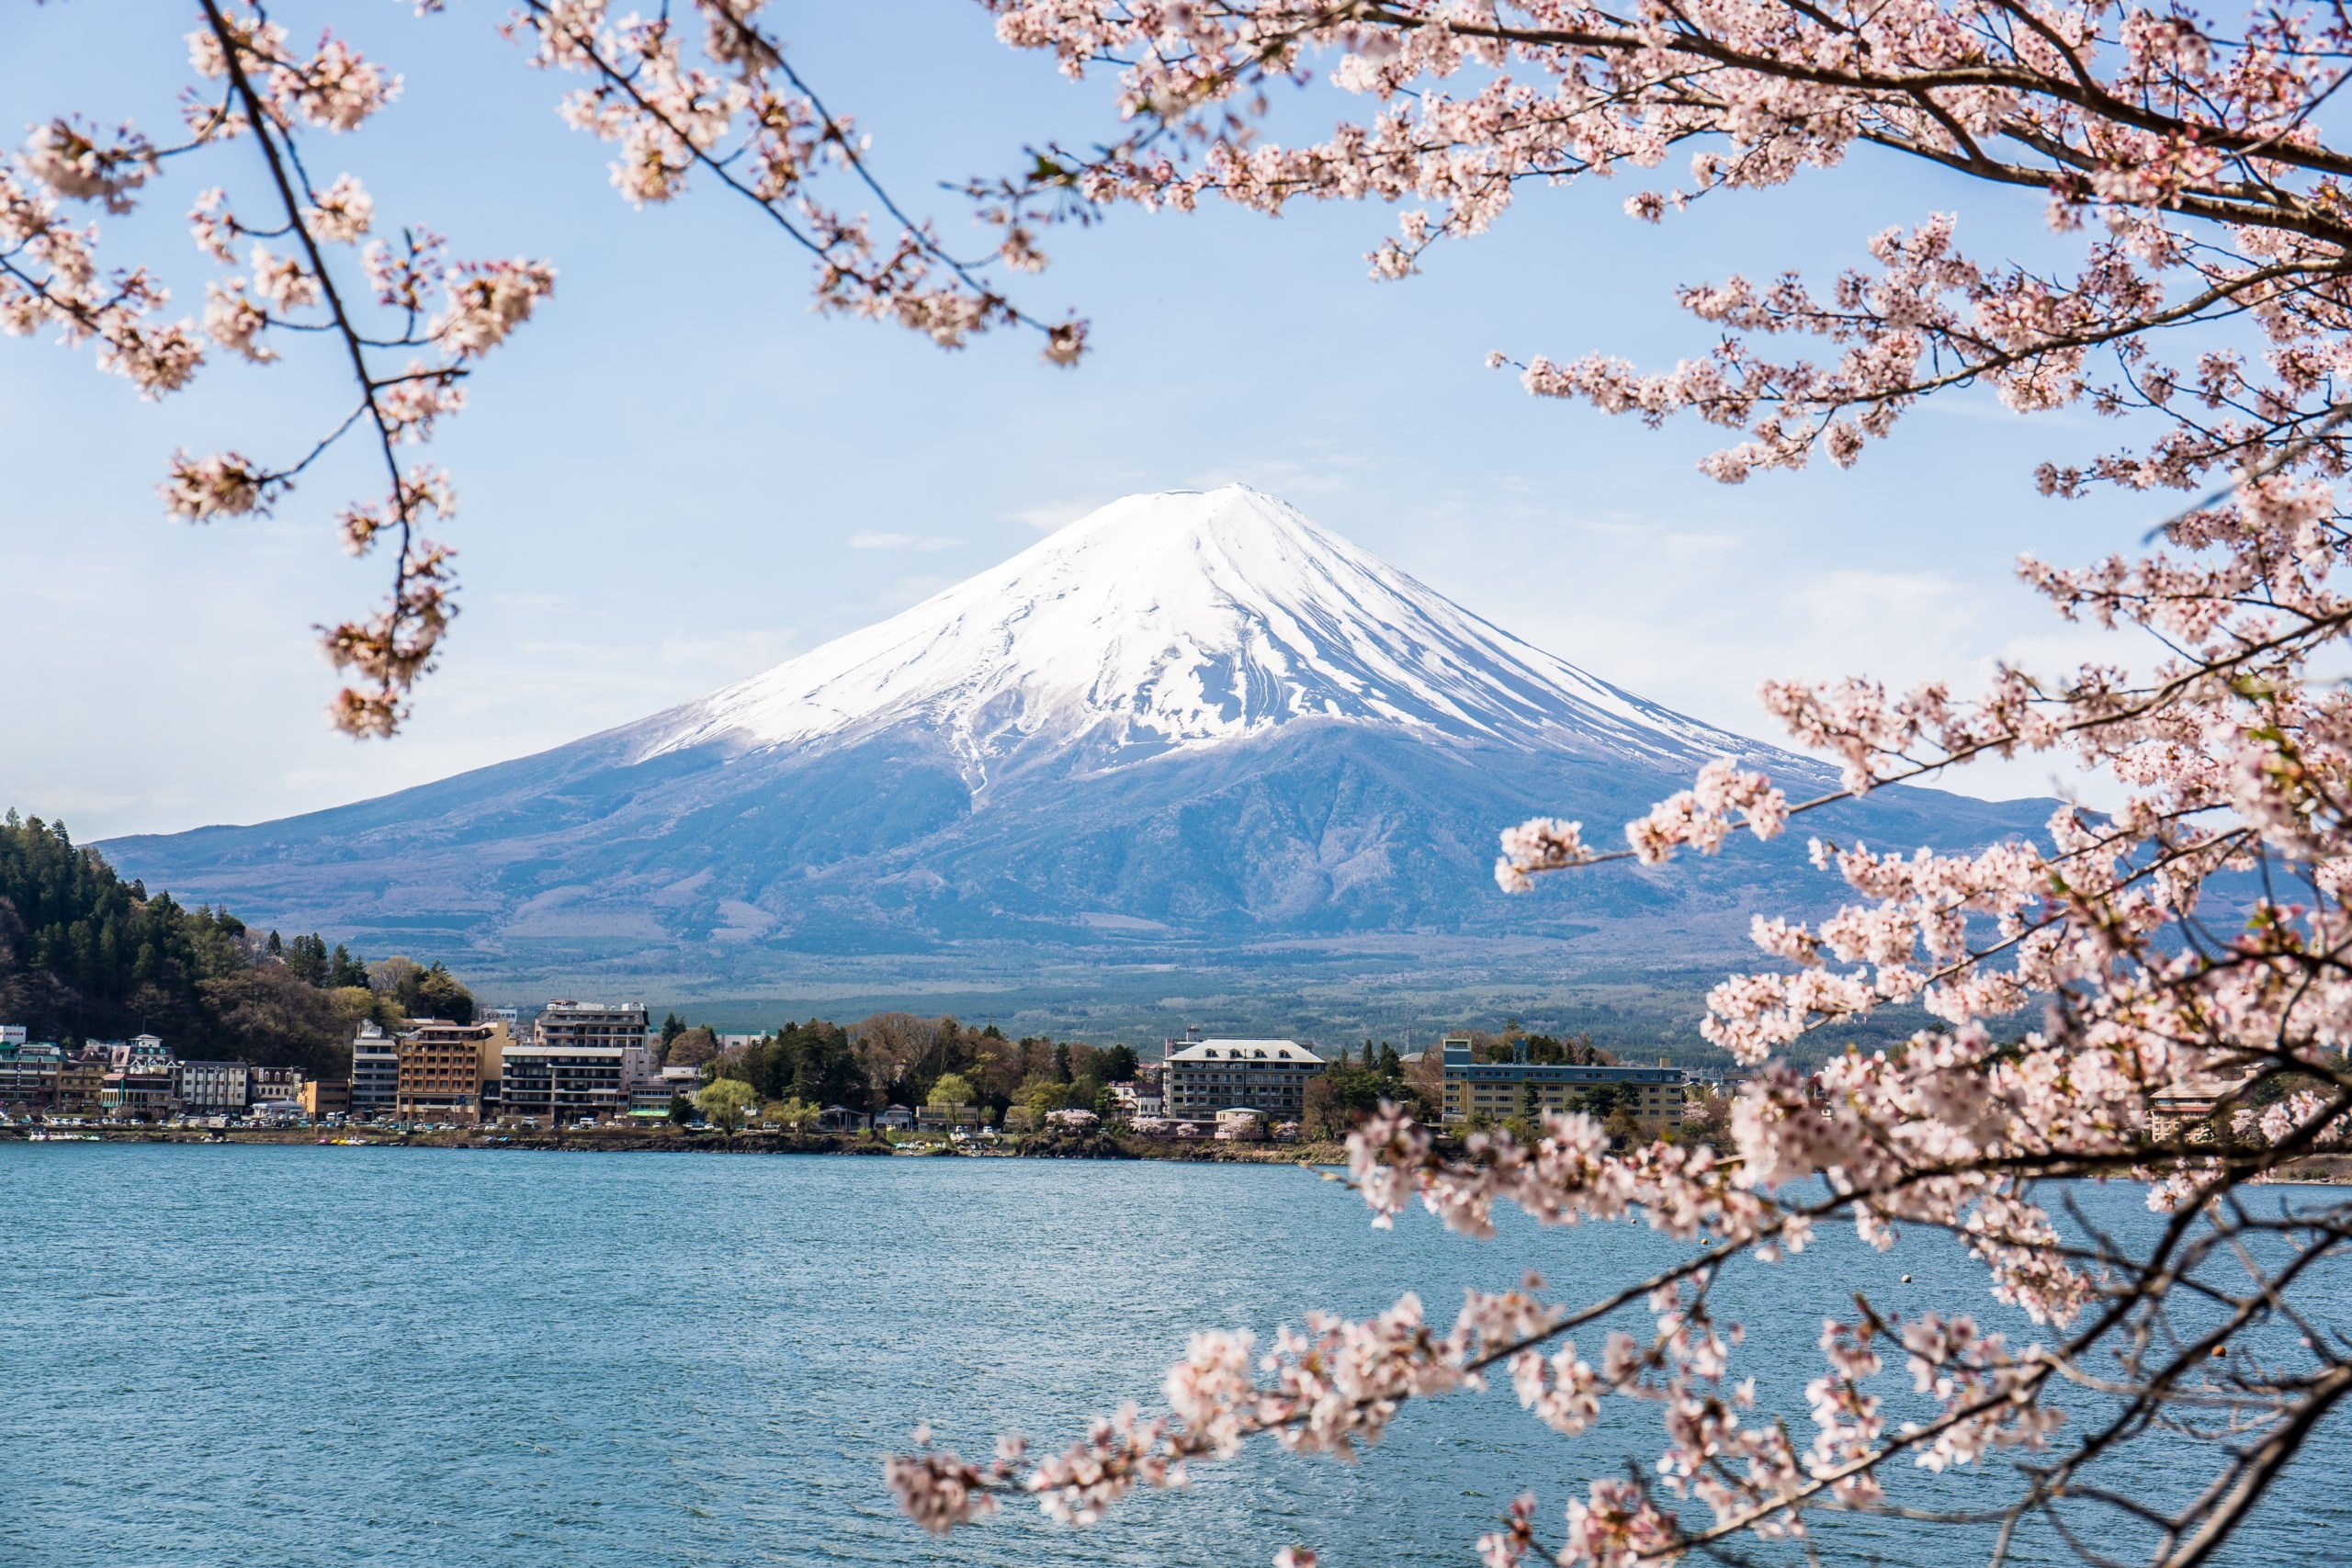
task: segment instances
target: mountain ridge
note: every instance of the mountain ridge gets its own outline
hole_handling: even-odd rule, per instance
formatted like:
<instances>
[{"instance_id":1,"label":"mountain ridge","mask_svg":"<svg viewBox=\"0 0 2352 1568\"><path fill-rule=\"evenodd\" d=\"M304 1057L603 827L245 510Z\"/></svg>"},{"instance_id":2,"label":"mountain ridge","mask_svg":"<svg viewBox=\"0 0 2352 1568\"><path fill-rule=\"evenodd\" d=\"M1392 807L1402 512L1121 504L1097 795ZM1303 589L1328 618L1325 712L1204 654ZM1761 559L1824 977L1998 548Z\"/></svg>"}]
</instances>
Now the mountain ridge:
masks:
<instances>
[{"instance_id":1,"label":"mountain ridge","mask_svg":"<svg viewBox=\"0 0 2352 1568\"><path fill-rule=\"evenodd\" d=\"M1510 936L1553 943L1567 972L1702 964L1742 953L1750 912L1812 912L1837 899L1838 885L1805 863L1802 844L1753 845L1663 868L1610 868L1507 900L1489 877L1498 829L1534 814L1582 817L1599 838L1725 753L1811 791L1833 777L1828 768L1676 714L1515 637L1268 497L1233 486L1125 498L910 609L700 699L546 751L380 797L271 823L112 841L107 849L131 874L379 949L398 942L514 985L621 976L718 995L786 993L851 971L870 993L901 971L993 984L1056 965L1125 965L1177 989L1211 981L1259 987L1390 984L1399 937L1482 962L1450 939ZM1894 789L1820 814L1826 831L1962 848L2037 829L2049 807Z\"/></svg>"}]
</instances>

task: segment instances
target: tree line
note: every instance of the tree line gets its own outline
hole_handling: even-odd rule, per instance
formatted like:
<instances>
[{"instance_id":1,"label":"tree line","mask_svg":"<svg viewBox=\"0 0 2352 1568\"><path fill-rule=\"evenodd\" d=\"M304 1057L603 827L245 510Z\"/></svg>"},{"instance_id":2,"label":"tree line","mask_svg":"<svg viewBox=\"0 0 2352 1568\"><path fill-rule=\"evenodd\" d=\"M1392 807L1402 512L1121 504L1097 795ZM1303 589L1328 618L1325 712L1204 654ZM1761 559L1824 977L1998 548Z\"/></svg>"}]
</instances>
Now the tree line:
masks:
<instances>
[{"instance_id":1,"label":"tree line","mask_svg":"<svg viewBox=\"0 0 2352 1568\"><path fill-rule=\"evenodd\" d=\"M135 879L126 881L92 848L74 844L65 825L10 811L0 818L0 1021L25 1025L32 1038L75 1043L145 1032L157 1034L183 1057L219 1054L334 1077L348 1073L350 1040L364 1020L394 1029L419 1016L471 1021L476 1009L470 991L444 966L397 956L368 964L341 942L331 946L318 934L257 933L225 908L187 907Z\"/></svg>"},{"instance_id":2,"label":"tree line","mask_svg":"<svg viewBox=\"0 0 2352 1568\"><path fill-rule=\"evenodd\" d=\"M1116 1111L1109 1086L1135 1079L1140 1064L1136 1051L1125 1044L1099 1044L1034 1035L1012 1038L992 1023L976 1029L954 1018L883 1012L846 1024L814 1018L768 1032L754 1042L722 1048L714 1030L686 1023L673 1011L662 1022L659 1046L664 1065L700 1066L705 1079L741 1081L761 1105L798 1105L814 1111L837 1104L863 1116L898 1106L972 1109L1001 1123L1010 1112L1025 1112L1033 1122L1057 1110L1086 1110L1110 1120ZM1434 1076L1408 1080L1408 1066L1391 1044L1366 1040L1360 1054L1345 1046L1307 1089L1303 1122L1309 1136L1339 1137L1385 1101L1435 1110L1440 1094Z\"/></svg>"},{"instance_id":3,"label":"tree line","mask_svg":"<svg viewBox=\"0 0 2352 1568\"><path fill-rule=\"evenodd\" d=\"M887 1010L845 1025L815 1018L771 1032L755 1042L721 1049L711 1029L686 1026L673 1012L664 1020L660 1037L663 1064L703 1066L705 1077L739 1079L768 1103L797 1100L815 1108L839 1104L865 1115L895 1104L913 1108L934 1103L967 1104L998 1118L1016 1105L1039 1112L1061 1109L1111 1110L1108 1085L1134 1078L1139 1061L1133 1048L1032 1036L1012 1039L993 1023L976 1029L951 1016L930 1017Z\"/></svg>"}]
</instances>

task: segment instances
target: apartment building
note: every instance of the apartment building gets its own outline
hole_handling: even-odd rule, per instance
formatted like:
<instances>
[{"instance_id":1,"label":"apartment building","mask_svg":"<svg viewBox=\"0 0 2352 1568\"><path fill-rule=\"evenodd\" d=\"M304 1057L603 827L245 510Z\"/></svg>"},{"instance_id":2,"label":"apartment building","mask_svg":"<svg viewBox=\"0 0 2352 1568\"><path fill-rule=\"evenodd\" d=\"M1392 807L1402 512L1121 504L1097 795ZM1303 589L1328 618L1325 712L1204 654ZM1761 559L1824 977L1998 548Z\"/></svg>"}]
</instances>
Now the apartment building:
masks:
<instances>
[{"instance_id":1,"label":"apartment building","mask_svg":"<svg viewBox=\"0 0 2352 1568\"><path fill-rule=\"evenodd\" d=\"M1329 1065L1312 1051L1289 1040L1205 1039L1185 1043L1171 1043L1163 1071L1164 1114L1172 1121L1213 1121L1219 1111L1234 1109L1254 1110L1274 1122L1297 1121L1302 1114L1306 1084Z\"/></svg>"},{"instance_id":2,"label":"apartment building","mask_svg":"<svg viewBox=\"0 0 2352 1568\"><path fill-rule=\"evenodd\" d=\"M584 1118L607 1119L627 1114L630 1100L624 1083L624 1046L555 1045L535 1043L507 1046L504 1052L500 1089L500 1115L556 1126Z\"/></svg>"},{"instance_id":3,"label":"apartment building","mask_svg":"<svg viewBox=\"0 0 2352 1568\"><path fill-rule=\"evenodd\" d=\"M174 1093L180 1109L190 1115L238 1114L250 1103L253 1070L246 1062L220 1060L181 1060L173 1064Z\"/></svg>"},{"instance_id":4,"label":"apartment building","mask_svg":"<svg viewBox=\"0 0 2352 1568\"><path fill-rule=\"evenodd\" d=\"M350 1088L350 1115L363 1121L394 1113L399 1095L398 1042L372 1021L363 1021L353 1045Z\"/></svg>"},{"instance_id":5,"label":"apartment building","mask_svg":"<svg viewBox=\"0 0 2352 1568\"><path fill-rule=\"evenodd\" d=\"M172 1064L124 1069L106 1069L103 1074L100 1105L107 1116L122 1119L160 1120L169 1115L173 1106L175 1077Z\"/></svg>"},{"instance_id":6,"label":"apartment building","mask_svg":"<svg viewBox=\"0 0 2352 1568\"><path fill-rule=\"evenodd\" d=\"M499 1089L501 1115L557 1125L584 1118L607 1119L627 1115L631 1107L631 1092L653 1077L646 1007L640 1003L610 1004L559 999L549 1001L534 1021L530 1042L506 1046Z\"/></svg>"},{"instance_id":7,"label":"apartment building","mask_svg":"<svg viewBox=\"0 0 2352 1568\"><path fill-rule=\"evenodd\" d=\"M251 1087L249 1104L255 1106L266 1104L288 1105L298 1102L304 1079L302 1069L290 1066L254 1066L250 1068Z\"/></svg>"},{"instance_id":8,"label":"apartment building","mask_svg":"<svg viewBox=\"0 0 2352 1568\"><path fill-rule=\"evenodd\" d=\"M56 1093L52 1107L57 1114L74 1116L93 1114L101 1110L107 1070L105 1055L85 1051L82 1055L65 1058L59 1067Z\"/></svg>"},{"instance_id":9,"label":"apartment building","mask_svg":"<svg viewBox=\"0 0 2352 1568\"><path fill-rule=\"evenodd\" d=\"M642 1003L612 1005L560 999L549 1002L535 1020L532 1043L544 1047L588 1047L599 1049L645 1045L648 1032L648 1010Z\"/></svg>"},{"instance_id":10,"label":"apartment building","mask_svg":"<svg viewBox=\"0 0 2352 1568\"><path fill-rule=\"evenodd\" d=\"M474 1122L486 1113L495 1114L504 1051L510 1041L503 1022L458 1023L420 1019L400 1036L395 1052L395 1114L401 1119Z\"/></svg>"},{"instance_id":11,"label":"apartment building","mask_svg":"<svg viewBox=\"0 0 2352 1568\"><path fill-rule=\"evenodd\" d=\"M1531 1111L1564 1111L1576 1108L1592 1090L1613 1085L1618 1101L1632 1112L1645 1134L1654 1135L1682 1122L1687 1074L1662 1062L1657 1066L1539 1065L1526 1060L1523 1046L1507 1062L1474 1063L1473 1043L1465 1036L1449 1036L1442 1042L1443 1117L1449 1126L1476 1119L1497 1121Z\"/></svg>"},{"instance_id":12,"label":"apartment building","mask_svg":"<svg viewBox=\"0 0 2352 1568\"><path fill-rule=\"evenodd\" d=\"M0 1108L39 1111L52 1109L56 1100L59 1077L65 1061L63 1050L56 1043L27 1042L23 1027L0 1025Z\"/></svg>"}]
</instances>

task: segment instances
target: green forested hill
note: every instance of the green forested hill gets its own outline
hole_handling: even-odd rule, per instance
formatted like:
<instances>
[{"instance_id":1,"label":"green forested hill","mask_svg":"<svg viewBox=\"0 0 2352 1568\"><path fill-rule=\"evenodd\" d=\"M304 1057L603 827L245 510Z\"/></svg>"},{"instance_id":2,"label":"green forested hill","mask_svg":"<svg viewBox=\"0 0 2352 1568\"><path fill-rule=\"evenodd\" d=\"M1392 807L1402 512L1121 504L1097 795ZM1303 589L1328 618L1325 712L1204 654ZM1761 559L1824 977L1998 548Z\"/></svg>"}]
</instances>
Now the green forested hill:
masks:
<instances>
[{"instance_id":1,"label":"green forested hill","mask_svg":"<svg viewBox=\"0 0 2352 1568\"><path fill-rule=\"evenodd\" d=\"M473 998L444 970L393 959L375 977L348 951L307 935L284 944L277 933L256 934L226 908L189 908L119 876L95 850L74 844L63 825L11 812L0 819L0 1022L24 1024L35 1039L114 1038L142 1031L158 1034L181 1056L220 1054L334 1074L347 1063L348 1040L362 1017L395 1021L401 1012L470 1019Z\"/></svg>"}]
</instances>

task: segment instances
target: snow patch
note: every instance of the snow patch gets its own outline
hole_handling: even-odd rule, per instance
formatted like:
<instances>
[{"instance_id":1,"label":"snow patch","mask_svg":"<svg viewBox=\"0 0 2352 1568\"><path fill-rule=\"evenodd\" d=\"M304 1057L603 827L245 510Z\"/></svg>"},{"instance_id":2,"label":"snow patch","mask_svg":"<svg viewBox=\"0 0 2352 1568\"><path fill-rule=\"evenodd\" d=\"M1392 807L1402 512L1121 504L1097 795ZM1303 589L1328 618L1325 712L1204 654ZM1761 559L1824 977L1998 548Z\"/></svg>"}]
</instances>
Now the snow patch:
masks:
<instances>
[{"instance_id":1,"label":"snow patch","mask_svg":"<svg viewBox=\"0 0 2352 1568\"><path fill-rule=\"evenodd\" d=\"M1250 739L1298 718L1335 719L1536 748L1570 735L1605 751L1678 764L1719 754L1757 754L1755 744L1661 708L1505 633L1271 497L1241 485L1135 495L1102 507L1001 564L901 613L641 726L639 759L718 742L741 750L806 745L913 722L948 735L971 785L984 791L990 760L1078 742L1125 765L1172 750Z\"/></svg>"}]
</instances>

